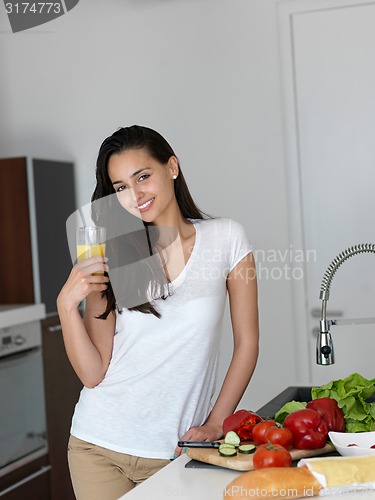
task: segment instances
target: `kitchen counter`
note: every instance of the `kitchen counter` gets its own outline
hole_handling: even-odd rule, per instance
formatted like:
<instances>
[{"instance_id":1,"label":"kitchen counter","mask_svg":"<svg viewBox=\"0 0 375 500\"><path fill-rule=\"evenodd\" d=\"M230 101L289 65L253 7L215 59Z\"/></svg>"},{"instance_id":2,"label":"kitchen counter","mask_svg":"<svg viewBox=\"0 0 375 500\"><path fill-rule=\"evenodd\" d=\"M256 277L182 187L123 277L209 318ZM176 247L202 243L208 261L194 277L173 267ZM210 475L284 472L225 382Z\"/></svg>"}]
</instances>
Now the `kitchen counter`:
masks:
<instances>
[{"instance_id":1,"label":"kitchen counter","mask_svg":"<svg viewBox=\"0 0 375 500\"><path fill-rule=\"evenodd\" d=\"M20 324L36 321L46 318L45 305L43 304L18 304L10 305L6 304L4 305L0 305L0 328L5 328Z\"/></svg>"},{"instance_id":2,"label":"kitchen counter","mask_svg":"<svg viewBox=\"0 0 375 500\"><path fill-rule=\"evenodd\" d=\"M222 500L224 491L227 485L236 477L243 473L237 471L221 468L185 468L185 464L189 462L190 458L185 454L183 454L149 479L144 482L122 497L118 500L143 500L147 499L158 500L178 499L191 500ZM347 493L343 495L330 495L326 498L334 500L354 500L375 498L375 490L359 493ZM321 497L305 497L308 498L323 498ZM260 500L266 497L259 497Z\"/></svg>"},{"instance_id":3,"label":"kitchen counter","mask_svg":"<svg viewBox=\"0 0 375 500\"><path fill-rule=\"evenodd\" d=\"M185 464L189 462L190 458L186 454L182 454L179 458L173 461L151 478L139 485L129 493L121 497L121 500L143 500L147 499L158 500L174 499L197 500L221 500L223 497L223 492L227 484L240 474L240 472L218 467L214 468L185 468Z\"/></svg>"}]
</instances>

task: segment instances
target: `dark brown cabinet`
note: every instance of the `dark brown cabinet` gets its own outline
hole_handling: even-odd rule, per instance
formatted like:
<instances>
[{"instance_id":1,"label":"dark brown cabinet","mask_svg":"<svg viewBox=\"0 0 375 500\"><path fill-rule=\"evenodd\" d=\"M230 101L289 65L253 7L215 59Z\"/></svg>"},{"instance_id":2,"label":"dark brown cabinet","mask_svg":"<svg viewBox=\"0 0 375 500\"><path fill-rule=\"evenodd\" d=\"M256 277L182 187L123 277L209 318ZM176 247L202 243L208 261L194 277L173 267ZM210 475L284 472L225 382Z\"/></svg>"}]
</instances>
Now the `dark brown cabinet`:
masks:
<instances>
[{"instance_id":1,"label":"dark brown cabinet","mask_svg":"<svg viewBox=\"0 0 375 500\"><path fill-rule=\"evenodd\" d=\"M34 500L51 500L50 475L51 469L48 463L48 458L45 456L34 461L10 473L6 476L0 478L0 495L2 500L23 500L27 499Z\"/></svg>"},{"instance_id":2,"label":"dark brown cabinet","mask_svg":"<svg viewBox=\"0 0 375 500\"><path fill-rule=\"evenodd\" d=\"M71 420L76 402L77 402L82 385L72 368L66 355L58 316L42 320L43 357L45 382L47 426L50 464L51 468L51 500L75 500L71 484L67 461L67 449Z\"/></svg>"},{"instance_id":3,"label":"dark brown cabinet","mask_svg":"<svg viewBox=\"0 0 375 500\"><path fill-rule=\"evenodd\" d=\"M1 277L2 285L0 289L0 304L29 303L34 303L34 291L30 225L28 183L26 168L26 162L24 158L15 158L13 159L0 160L0 187L1 191L0 202L0 225L2 233L2 259L3 263Z\"/></svg>"},{"instance_id":4,"label":"dark brown cabinet","mask_svg":"<svg viewBox=\"0 0 375 500\"><path fill-rule=\"evenodd\" d=\"M56 312L56 298L72 267L66 235L66 220L77 208L75 198L74 163L25 157L0 159L0 215L2 262L0 297L0 304L16 304L45 303L48 318L42 321L42 343L45 389L45 399L49 454L42 469L38 461L1 478L0 485L10 490L4 500L23 500L27 498L42 500L74 500L67 463L67 444L72 416L82 385L72 369L65 352L61 330ZM17 483L17 488L10 488ZM31 473L31 479L26 481Z\"/></svg>"},{"instance_id":5,"label":"dark brown cabinet","mask_svg":"<svg viewBox=\"0 0 375 500\"><path fill-rule=\"evenodd\" d=\"M0 159L0 226L2 230L1 243L2 255L2 285L0 289L0 304L45 303L47 315L56 312L56 298L71 269L72 264L69 252L66 234L66 220L76 210L74 172L74 163L25 157Z\"/></svg>"}]
</instances>

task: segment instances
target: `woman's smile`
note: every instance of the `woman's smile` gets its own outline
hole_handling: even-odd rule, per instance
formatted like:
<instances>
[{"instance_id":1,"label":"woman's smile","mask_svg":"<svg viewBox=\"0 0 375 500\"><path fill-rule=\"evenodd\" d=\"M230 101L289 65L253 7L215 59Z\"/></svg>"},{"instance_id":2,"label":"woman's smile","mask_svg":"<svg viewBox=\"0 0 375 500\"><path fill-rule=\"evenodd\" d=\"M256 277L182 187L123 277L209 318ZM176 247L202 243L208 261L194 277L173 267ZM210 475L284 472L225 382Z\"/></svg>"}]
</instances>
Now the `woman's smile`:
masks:
<instances>
[{"instance_id":1,"label":"woman's smile","mask_svg":"<svg viewBox=\"0 0 375 500\"><path fill-rule=\"evenodd\" d=\"M154 197L150 199L149 200L142 204L137 206L137 207L140 212L144 212L148 210L154 202L155 198Z\"/></svg>"}]
</instances>

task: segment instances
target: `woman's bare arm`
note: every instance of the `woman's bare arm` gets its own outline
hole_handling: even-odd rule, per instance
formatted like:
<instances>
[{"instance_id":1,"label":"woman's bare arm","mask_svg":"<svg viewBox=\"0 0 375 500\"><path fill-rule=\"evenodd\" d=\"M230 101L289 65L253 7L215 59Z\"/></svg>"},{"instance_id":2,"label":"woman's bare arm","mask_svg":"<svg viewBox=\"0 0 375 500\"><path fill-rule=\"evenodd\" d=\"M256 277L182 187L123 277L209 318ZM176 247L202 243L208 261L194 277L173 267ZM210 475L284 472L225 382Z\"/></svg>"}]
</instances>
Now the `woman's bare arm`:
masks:
<instances>
[{"instance_id":1,"label":"woman's bare arm","mask_svg":"<svg viewBox=\"0 0 375 500\"><path fill-rule=\"evenodd\" d=\"M110 313L106 320L97 319L96 316L103 313L106 307L106 300L101 297L101 292L105 290L109 279L104 276L93 276L92 273L109 269L100 257L93 257L74 266L68 279L57 298L57 306L61 324L66 352L75 372L85 386L92 388L102 381L107 370L111 357L115 327L115 315ZM78 308L79 304L86 298L86 307L83 321Z\"/></svg>"},{"instance_id":2,"label":"woman's bare arm","mask_svg":"<svg viewBox=\"0 0 375 500\"><path fill-rule=\"evenodd\" d=\"M227 283L230 305L230 311L234 340L233 356L217 400L207 421L208 424L217 425L222 430L222 422L229 415L233 413L242 397L249 383L255 369L258 357L259 347L258 307L257 294L257 285L255 265L252 253L249 253L232 271L228 277Z\"/></svg>"}]
</instances>

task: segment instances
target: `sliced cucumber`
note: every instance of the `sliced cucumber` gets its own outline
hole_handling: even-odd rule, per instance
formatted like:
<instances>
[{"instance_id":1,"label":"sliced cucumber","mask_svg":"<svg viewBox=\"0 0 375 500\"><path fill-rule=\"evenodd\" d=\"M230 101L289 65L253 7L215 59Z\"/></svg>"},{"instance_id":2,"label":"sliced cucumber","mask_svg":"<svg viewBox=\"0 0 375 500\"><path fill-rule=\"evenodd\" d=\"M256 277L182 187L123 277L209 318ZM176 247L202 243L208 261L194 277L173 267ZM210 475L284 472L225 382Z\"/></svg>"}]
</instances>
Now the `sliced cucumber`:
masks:
<instances>
[{"instance_id":1,"label":"sliced cucumber","mask_svg":"<svg viewBox=\"0 0 375 500\"><path fill-rule=\"evenodd\" d=\"M221 445L220 446L218 450L219 454L224 457L232 457L237 455L237 451L236 449L233 445L225 444L225 443Z\"/></svg>"},{"instance_id":2,"label":"sliced cucumber","mask_svg":"<svg viewBox=\"0 0 375 500\"><path fill-rule=\"evenodd\" d=\"M248 444L244 445L240 445L238 448L238 452L244 454L250 454L255 452L256 448L256 446L252 444Z\"/></svg>"},{"instance_id":3,"label":"sliced cucumber","mask_svg":"<svg viewBox=\"0 0 375 500\"><path fill-rule=\"evenodd\" d=\"M233 431L229 431L225 436L224 443L229 444L231 444L237 447L240 445L240 438L237 433Z\"/></svg>"},{"instance_id":4,"label":"sliced cucumber","mask_svg":"<svg viewBox=\"0 0 375 500\"><path fill-rule=\"evenodd\" d=\"M232 444L224 443L222 443L222 445L221 443L219 447L220 449L222 448L235 449L237 448Z\"/></svg>"}]
</instances>

